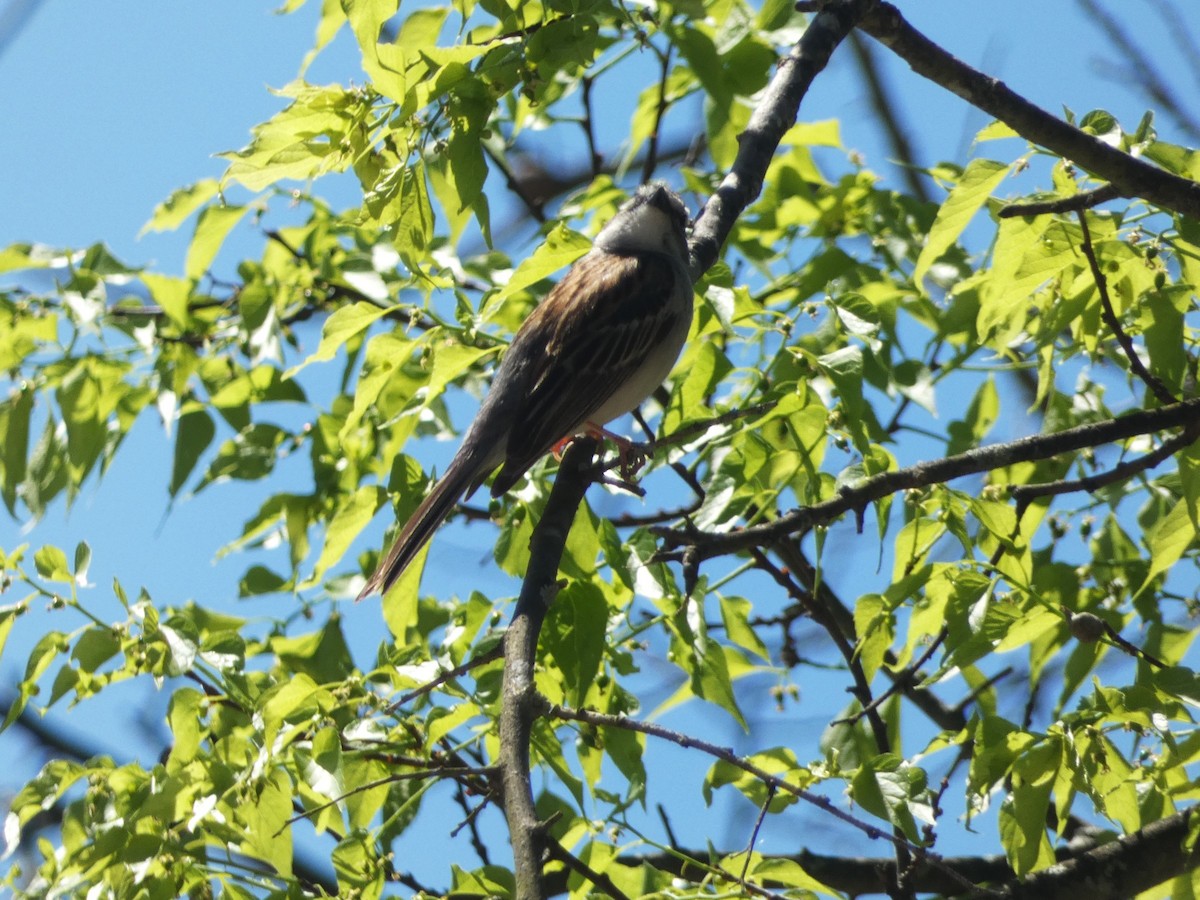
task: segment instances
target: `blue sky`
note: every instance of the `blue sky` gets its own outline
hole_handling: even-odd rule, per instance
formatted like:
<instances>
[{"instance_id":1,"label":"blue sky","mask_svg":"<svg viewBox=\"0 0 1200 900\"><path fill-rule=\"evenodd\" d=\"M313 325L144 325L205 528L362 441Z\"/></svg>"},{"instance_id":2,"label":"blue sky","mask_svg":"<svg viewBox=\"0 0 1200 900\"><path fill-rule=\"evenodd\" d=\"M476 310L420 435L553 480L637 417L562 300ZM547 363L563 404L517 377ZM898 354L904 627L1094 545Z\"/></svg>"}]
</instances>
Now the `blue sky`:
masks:
<instances>
[{"instance_id":1,"label":"blue sky","mask_svg":"<svg viewBox=\"0 0 1200 900\"><path fill-rule=\"evenodd\" d=\"M103 239L126 262L181 272L187 233L137 236L154 207L176 187L224 171L215 153L245 145L251 128L283 105L268 89L291 81L311 43L319 4L313 0L296 15L280 16L257 0L139 0L0 2L0 77L0 120L6 124L0 140L0 246L19 240L78 248ZM102 483L88 485L69 514L60 502L32 533L8 519L0 520L0 546L50 542L69 548L86 536L97 559L92 580L103 586L118 573L132 594L144 583L159 602L179 602L188 597L215 603L230 595L245 561L213 566L215 550L239 532L260 491L255 485L223 485L166 513L171 446L148 416ZM916 0L898 4L930 37L1051 111L1107 108L1131 129L1145 109L1140 94L1098 76L1095 65L1106 53L1093 25L1067 0L1007 0L1002 4L957 0ZM890 60L887 65L922 161L964 160L972 136L987 119ZM870 108L848 65L840 63L820 78L800 113L805 119L843 118L843 142L863 152L870 167L884 170L887 153L870 121ZM1139 22L1139 38L1155 49L1167 70L1178 72L1180 53L1143 3L1122 0L1128 18ZM361 78L354 44L343 35L309 72L310 81L345 81ZM147 696L143 735L106 728L100 744L117 753L162 736L161 696ZM29 616L0 662L0 679L12 680L42 619ZM347 610L350 625L368 649L381 635L378 606L369 602ZM33 774L19 734L0 735L0 757L20 779ZM478 549L456 531L434 548L447 559L478 562ZM792 719L765 723L766 731L820 725ZM279 605L239 609L243 614L281 614ZM353 203L352 192L342 183L338 203ZM1170 122L1160 118L1160 132L1170 140ZM433 883L445 883L444 871L428 874ZM97 720L70 716L76 728ZM15 782L0 777L0 790ZM765 737L768 746L786 737ZM122 510L115 529L113 509Z\"/></svg>"}]
</instances>

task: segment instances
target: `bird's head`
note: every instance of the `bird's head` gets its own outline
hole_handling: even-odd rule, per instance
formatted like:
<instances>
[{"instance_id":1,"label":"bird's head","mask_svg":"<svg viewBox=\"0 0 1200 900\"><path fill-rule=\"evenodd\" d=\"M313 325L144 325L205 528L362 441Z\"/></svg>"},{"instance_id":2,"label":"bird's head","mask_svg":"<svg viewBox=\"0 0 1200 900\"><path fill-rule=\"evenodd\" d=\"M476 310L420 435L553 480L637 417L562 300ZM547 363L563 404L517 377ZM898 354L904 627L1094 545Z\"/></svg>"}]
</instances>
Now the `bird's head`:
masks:
<instances>
[{"instance_id":1,"label":"bird's head","mask_svg":"<svg viewBox=\"0 0 1200 900\"><path fill-rule=\"evenodd\" d=\"M664 184L656 182L641 186L635 195L626 202L600 232L595 241L596 246L607 252L626 254L651 253L665 255L678 259L686 265L688 258L687 241L688 211L682 200Z\"/></svg>"}]
</instances>

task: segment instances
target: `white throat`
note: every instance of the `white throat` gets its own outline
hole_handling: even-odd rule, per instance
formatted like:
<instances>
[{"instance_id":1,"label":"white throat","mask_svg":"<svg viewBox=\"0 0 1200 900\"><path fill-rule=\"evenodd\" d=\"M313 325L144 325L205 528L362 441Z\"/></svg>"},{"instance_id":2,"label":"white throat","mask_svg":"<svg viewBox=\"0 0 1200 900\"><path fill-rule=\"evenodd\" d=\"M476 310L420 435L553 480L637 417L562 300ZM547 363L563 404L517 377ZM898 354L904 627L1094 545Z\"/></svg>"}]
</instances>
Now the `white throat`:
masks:
<instances>
[{"instance_id":1,"label":"white throat","mask_svg":"<svg viewBox=\"0 0 1200 900\"><path fill-rule=\"evenodd\" d=\"M650 203L644 203L634 208L620 211L601 231L594 242L597 247L608 252L629 254L650 253L667 255L679 259L686 259L686 245L681 247L676 231L678 226L666 212Z\"/></svg>"}]
</instances>

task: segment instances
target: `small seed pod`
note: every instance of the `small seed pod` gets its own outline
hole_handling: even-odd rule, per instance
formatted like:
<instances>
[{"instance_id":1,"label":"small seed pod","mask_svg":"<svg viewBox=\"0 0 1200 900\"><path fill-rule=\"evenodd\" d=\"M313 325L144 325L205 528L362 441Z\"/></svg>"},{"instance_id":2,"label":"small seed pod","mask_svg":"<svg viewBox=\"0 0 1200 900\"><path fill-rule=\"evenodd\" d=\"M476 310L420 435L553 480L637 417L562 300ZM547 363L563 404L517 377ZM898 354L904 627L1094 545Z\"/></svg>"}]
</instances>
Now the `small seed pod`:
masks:
<instances>
[{"instance_id":1,"label":"small seed pod","mask_svg":"<svg viewBox=\"0 0 1200 900\"><path fill-rule=\"evenodd\" d=\"M1106 633L1107 627L1105 622L1099 617L1091 613L1084 613L1071 614L1069 621L1069 628L1073 636L1082 643L1092 643L1098 640Z\"/></svg>"}]
</instances>

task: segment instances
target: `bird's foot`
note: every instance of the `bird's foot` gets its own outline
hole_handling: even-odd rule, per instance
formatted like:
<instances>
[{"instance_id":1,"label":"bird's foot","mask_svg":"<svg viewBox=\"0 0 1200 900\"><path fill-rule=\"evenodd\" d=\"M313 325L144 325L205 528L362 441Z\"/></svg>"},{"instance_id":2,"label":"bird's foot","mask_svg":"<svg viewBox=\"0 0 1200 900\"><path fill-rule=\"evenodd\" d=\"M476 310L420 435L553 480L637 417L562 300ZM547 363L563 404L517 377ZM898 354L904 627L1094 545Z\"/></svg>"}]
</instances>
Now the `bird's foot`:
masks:
<instances>
[{"instance_id":1,"label":"bird's foot","mask_svg":"<svg viewBox=\"0 0 1200 900\"><path fill-rule=\"evenodd\" d=\"M586 422L582 431L587 435L597 440L607 440L613 443L617 449L618 459L617 469L623 479L630 480L644 466L648 458L648 445L636 443L625 437L617 434L591 422ZM561 460L566 447L571 443L576 435L568 435L553 446L552 452L556 460Z\"/></svg>"}]
</instances>

